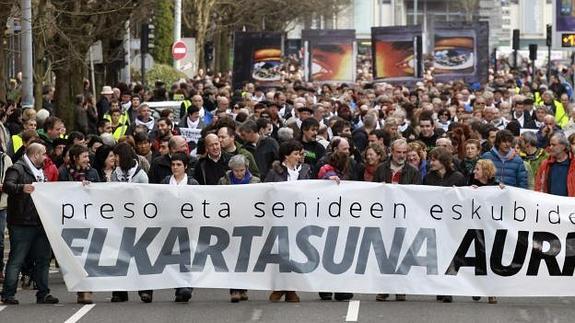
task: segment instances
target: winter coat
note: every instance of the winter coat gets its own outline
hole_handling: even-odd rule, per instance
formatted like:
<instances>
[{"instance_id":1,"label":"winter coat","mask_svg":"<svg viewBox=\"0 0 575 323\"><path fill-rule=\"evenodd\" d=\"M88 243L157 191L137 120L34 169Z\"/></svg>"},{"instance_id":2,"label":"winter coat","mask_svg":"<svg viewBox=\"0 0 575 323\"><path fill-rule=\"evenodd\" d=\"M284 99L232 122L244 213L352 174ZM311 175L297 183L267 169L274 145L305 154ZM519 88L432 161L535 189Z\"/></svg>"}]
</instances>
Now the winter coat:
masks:
<instances>
[{"instance_id":1,"label":"winter coat","mask_svg":"<svg viewBox=\"0 0 575 323\"><path fill-rule=\"evenodd\" d=\"M421 177L419 171L414 167L407 163L405 163L401 172L399 184L421 184ZM379 165L375 172L373 182L378 182L391 183L392 181L391 158Z\"/></svg>"},{"instance_id":2,"label":"winter coat","mask_svg":"<svg viewBox=\"0 0 575 323\"><path fill-rule=\"evenodd\" d=\"M221 177L218 182L218 185L232 185L231 181L230 176L233 176L232 173L231 169L230 171L227 171L225 176ZM260 178L256 176L252 176L248 184L250 184L261 183L261 182Z\"/></svg>"},{"instance_id":3,"label":"winter coat","mask_svg":"<svg viewBox=\"0 0 575 323\"><path fill-rule=\"evenodd\" d=\"M199 185L199 184L193 177L188 175L187 178L187 185ZM172 175L168 175L159 183L162 184L170 184L170 179Z\"/></svg>"},{"instance_id":4,"label":"winter coat","mask_svg":"<svg viewBox=\"0 0 575 323\"><path fill-rule=\"evenodd\" d=\"M37 181L36 178L24 160L22 158L9 168L6 173L3 186L3 193L8 194L7 209L7 223L10 225L37 226L41 226L41 222L37 211L33 202L30 194L23 192L24 184L31 184Z\"/></svg>"},{"instance_id":5,"label":"winter coat","mask_svg":"<svg viewBox=\"0 0 575 323\"><path fill-rule=\"evenodd\" d=\"M458 171L448 171L442 178L437 171L429 171L423 181L423 185L441 186L445 187L458 186L467 186L467 180L463 174Z\"/></svg>"},{"instance_id":6,"label":"winter coat","mask_svg":"<svg viewBox=\"0 0 575 323\"><path fill-rule=\"evenodd\" d=\"M68 168L64 165L63 165L59 168L59 172L58 181L75 181L75 180L70 173ZM98 172L93 168L89 168L85 173L85 180L88 181L96 183L96 182L100 182L100 180Z\"/></svg>"},{"instance_id":7,"label":"winter coat","mask_svg":"<svg viewBox=\"0 0 575 323\"><path fill-rule=\"evenodd\" d=\"M535 191L543 192L547 193L549 189L549 174L552 164L556 162L555 158L549 157L542 162L540 167L536 174L535 185ZM568 196L572 197L575 196L575 157L571 157L567 178L567 188Z\"/></svg>"},{"instance_id":8,"label":"winter coat","mask_svg":"<svg viewBox=\"0 0 575 323\"><path fill-rule=\"evenodd\" d=\"M264 181L265 182L283 182L288 180L288 172L286 166L282 165L279 161L274 161ZM299 180L311 179L311 171L310 166L304 163L299 171L298 181Z\"/></svg>"},{"instance_id":9,"label":"winter coat","mask_svg":"<svg viewBox=\"0 0 575 323\"><path fill-rule=\"evenodd\" d=\"M528 176L523 161L514 151L510 151L506 156L501 156L495 147L482 155L482 159L489 159L496 165L496 179L502 184L528 189Z\"/></svg>"}]
</instances>

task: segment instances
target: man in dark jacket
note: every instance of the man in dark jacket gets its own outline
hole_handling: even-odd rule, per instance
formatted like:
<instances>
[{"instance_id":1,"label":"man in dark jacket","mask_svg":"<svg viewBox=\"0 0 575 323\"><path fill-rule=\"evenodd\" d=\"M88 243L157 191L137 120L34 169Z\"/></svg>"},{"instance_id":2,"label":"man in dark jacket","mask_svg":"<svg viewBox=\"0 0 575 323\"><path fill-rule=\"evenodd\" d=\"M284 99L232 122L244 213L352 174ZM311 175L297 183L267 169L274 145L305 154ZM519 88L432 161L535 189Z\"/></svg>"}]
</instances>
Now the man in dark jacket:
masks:
<instances>
[{"instance_id":1,"label":"man in dark jacket","mask_svg":"<svg viewBox=\"0 0 575 323\"><path fill-rule=\"evenodd\" d=\"M384 162L376 169L373 181L376 182L392 183L397 184L421 184L421 177L419 171L414 167L407 163L406 164L406 159L408 147L407 141L404 139L396 139L391 146L391 158Z\"/></svg>"},{"instance_id":2,"label":"man in dark jacket","mask_svg":"<svg viewBox=\"0 0 575 323\"><path fill-rule=\"evenodd\" d=\"M151 164L149 173L148 175L149 179L149 183L154 184L159 184L166 177L172 174L171 169L171 155L177 152L183 152L188 154L188 146L186 140L181 136L172 136L169 141L168 145L169 149L169 153L164 155L159 156L153 159ZM188 175L192 174L190 169L193 168L193 163L195 160L190 159L190 164L188 168Z\"/></svg>"},{"instance_id":3,"label":"man in dark jacket","mask_svg":"<svg viewBox=\"0 0 575 323\"><path fill-rule=\"evenodd\" d=\"M407 152L409 147L406 140L402 138L394 141L391 145L391 157L380 165L375 171L373 181L378 182L398 184L421 184L421 177L419 171L408 163L406 162ZM377 301L385 301L389 296L389 294L379 294L375 297ZM406 295L404 294L396 294L396 301L406 301Z\"/></svg>"},{"instance_id":4,"label":"man in dark jacket","mask_svg":"<svg viewBox=\"0 0 575 323\"><path fill-rule=\"evenodd\" d=\"M218 136L214 134L208 134L205 138L204 143L205 141L206 156L199 159L197 166L195 169L194 177L200 185L217 185L220 178L226 175L226 173L229 169L228 165L231 155L222 151Z\"/></svg>"},{"instance_id":5,"label":"man in dark jacket","mask_svg":"<svg viewBox=\"0 0 575 323\"><path fill-rule=\"evenodd\" d=\"M256 122L252 120L248 120L239 127L240 134L245 143L244 148L249 151L253 155L255 159L262 178L266 178L268 170L270 169L274 161L278 160L278 153L279 145L276 140L270 137L264 137L259 134Z\"/></svg>"},{"instance_id":6,"label":"man in dark jacket","mask_svg":"<svg viewBox=\"0 0 575 323\"><path fill-rule=\"evenodd\" d=\"M60 301L49 294L48 279L51 255L50 244L42 225L37 211L30 195L34 190L32 183L46 181L42 168L46 153L46 147L38 143L33 143L27 147L26 154L11 167L7 170L3 187L3 192L8 194L8 215L7 219L10 239L10 252L6 267L6 274L1 298L4 305L15 305L19 303L15 298L19 274L26 257L30 253L35 264L34 275L38 288L36 295L38 304L55 304Z\"/></svg>"}]
</instances>

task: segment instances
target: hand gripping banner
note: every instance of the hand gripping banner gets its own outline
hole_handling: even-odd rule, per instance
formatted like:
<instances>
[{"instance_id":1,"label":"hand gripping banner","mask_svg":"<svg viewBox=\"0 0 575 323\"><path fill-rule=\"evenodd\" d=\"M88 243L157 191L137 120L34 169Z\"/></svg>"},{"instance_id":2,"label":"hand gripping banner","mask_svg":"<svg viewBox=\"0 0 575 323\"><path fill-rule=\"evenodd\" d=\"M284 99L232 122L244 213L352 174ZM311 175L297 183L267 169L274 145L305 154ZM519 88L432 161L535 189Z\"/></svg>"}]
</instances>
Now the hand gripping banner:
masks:
<instances>
[{"instance_id":1,"label":"hand gripping banner","mask_svg":"<svg viewBox=\"0 0 575 323\"><path fill-rule=\"evenodd\" d=\"M575 294L575 200L510 187L446 188L423 186L405 186L359 182L312 181L221 186L182 186L139 184L93 183L83 187L81 183L38 183L32 196L63 273L64 280L71 291L102 291L156 289L182 287L225 288L279 290L493 296L571 296Z\"/></svg>"}]
</instances>

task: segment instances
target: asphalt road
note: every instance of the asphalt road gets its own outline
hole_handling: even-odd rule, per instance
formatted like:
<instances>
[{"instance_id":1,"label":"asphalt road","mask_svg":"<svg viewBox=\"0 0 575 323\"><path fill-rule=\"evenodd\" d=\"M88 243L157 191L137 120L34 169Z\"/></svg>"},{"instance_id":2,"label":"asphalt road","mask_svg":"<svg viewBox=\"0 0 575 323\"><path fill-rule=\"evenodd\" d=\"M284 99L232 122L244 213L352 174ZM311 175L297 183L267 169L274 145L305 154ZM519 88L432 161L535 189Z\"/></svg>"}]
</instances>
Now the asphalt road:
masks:
<instances>
[{"instance_id":1,"label":"asphalt road","mask_svg":"<svg viewBox=\"0 0 575 323\"><path fill-rule=\"evenodd\" d=\"M173 302L173 290L155 291L153 303L145 304L140 301L136 292L130 292L130 301L125 303L110 303L111 293L95 293L95 305L76 305L76 294L68 292L59 274L53 273L51 277L52 294L60 299L60 305L35 305L34 291L20 289L16 295L21 305L11 306L0 305L0 323L53 322L139 322L283 322L287 323L302 322L424 322L428 323L463 322L575 322L575 298L499 298L499 303L495 305L488 304L484 298L477 303L466 297L456 297L453 304L438 303L433 296L409 296L406 302L387 301L376 303L374 295L357 294L352 302L320 301L316 293L300 293L301 302L296 304L288 303L270 303L267 299L269 292L263 291L249 291L249 301L234 304L230 303L228 290L217 289L195 289L192 300L187 304L177 304Z\"/></svg>"}]
</instances>

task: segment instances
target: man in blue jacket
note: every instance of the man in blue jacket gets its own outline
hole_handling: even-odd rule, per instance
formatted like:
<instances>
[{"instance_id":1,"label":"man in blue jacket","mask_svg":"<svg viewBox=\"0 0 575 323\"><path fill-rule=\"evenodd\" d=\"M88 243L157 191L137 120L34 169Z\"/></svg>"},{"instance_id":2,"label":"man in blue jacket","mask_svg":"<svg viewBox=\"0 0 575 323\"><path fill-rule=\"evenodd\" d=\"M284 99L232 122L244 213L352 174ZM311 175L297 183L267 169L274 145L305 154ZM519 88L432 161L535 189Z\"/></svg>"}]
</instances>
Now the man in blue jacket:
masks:
<instances>
[{"instance_id":1,"label":"man in blue jacket","mask_svg":"<svg viewBox=\"0 0 575 323\"><path fill-rule=\"evenodd\" d=\"M489 151L483 154L481 158L491 160L495 165L497 170L496 175L497 180L502 184L528 189L528 176L523 161L517 152L513 149L514 137L512 133L508 130L504 129L497 132L494 147Z\"/></svg>"}]
</instances>

